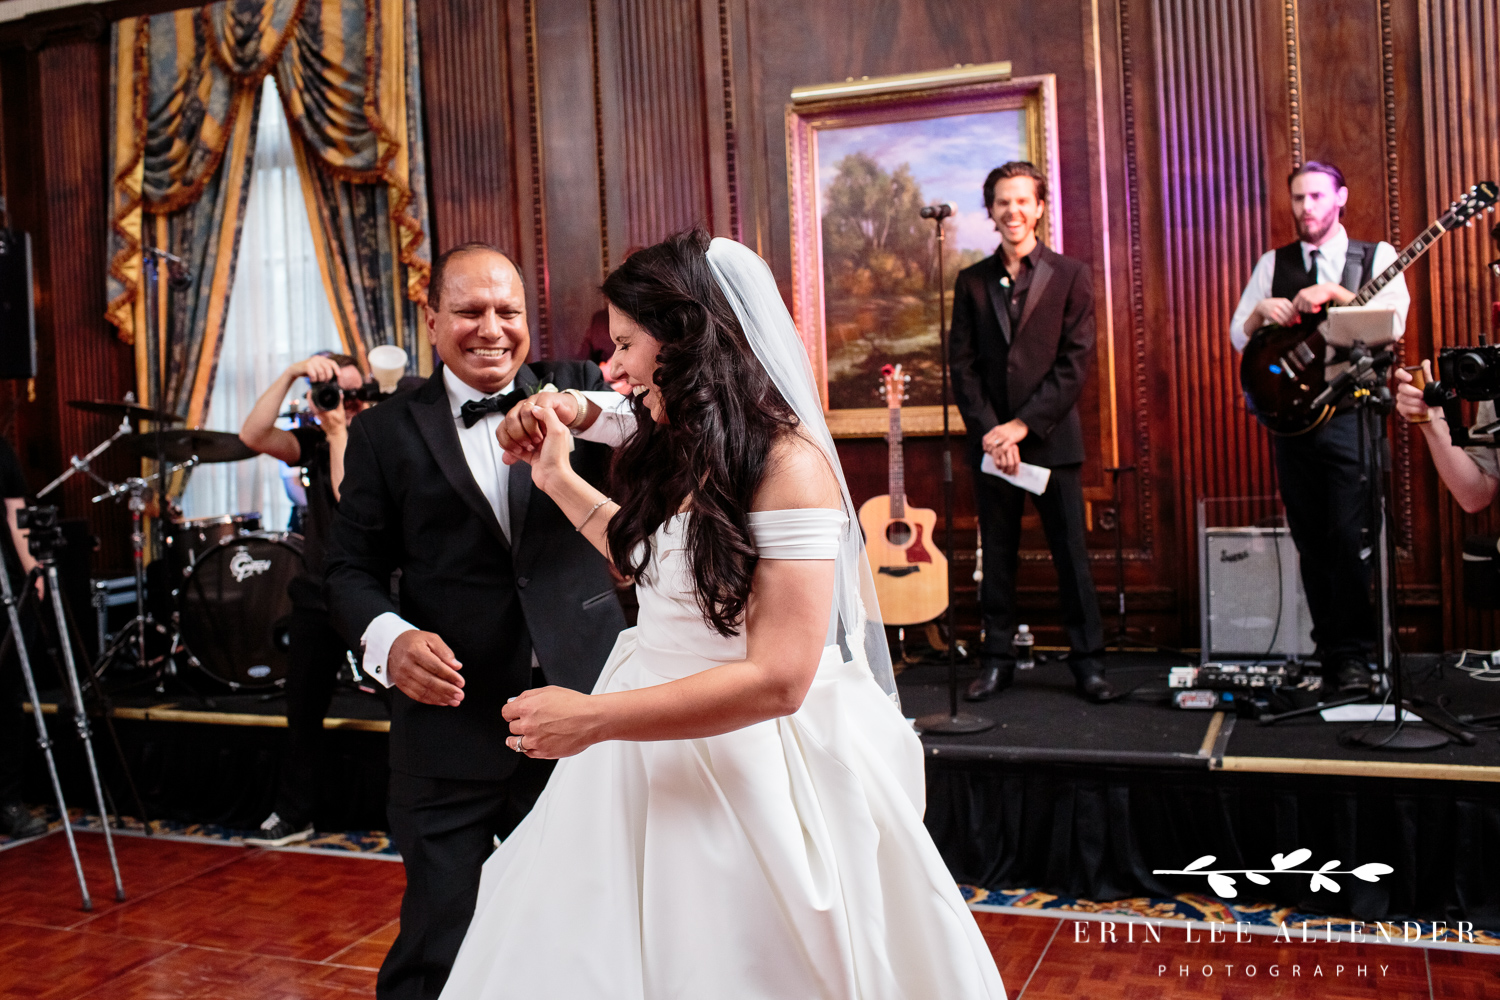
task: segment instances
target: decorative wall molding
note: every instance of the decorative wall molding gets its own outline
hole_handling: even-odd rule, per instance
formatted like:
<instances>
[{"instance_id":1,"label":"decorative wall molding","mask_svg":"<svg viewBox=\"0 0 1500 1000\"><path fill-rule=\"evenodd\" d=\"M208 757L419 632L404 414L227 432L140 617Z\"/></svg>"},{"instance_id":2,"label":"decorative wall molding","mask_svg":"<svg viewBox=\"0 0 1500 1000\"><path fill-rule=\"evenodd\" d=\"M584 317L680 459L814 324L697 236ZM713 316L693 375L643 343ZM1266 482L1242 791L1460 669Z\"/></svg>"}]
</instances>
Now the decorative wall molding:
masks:
<instances>
[{"instance_id":1,"label":"decorative wall molding","mask_svg":"<svg viewBox=\"0 0 1500 1000\"><path fill-rule=\"evenodd\" d=\"M735 240L742 240L739 203L736 126L733 86L733 67L728 0L718 0L717 8L719 45L719 57L723 107L723 118L728 200L729 228Z\"/></svg>"},{"instance_id":2,"label":"decorative wall molding","mask_svg":"<svg viewBox=\"0 0 1500 1000\"><path fill-rule=\"evenodd\" d=\"M552 357L550 330L549 274L547 260L546 208L543 187L540 103L536 47L537 43L535 0L523 0L524 44L526 67L532 236L535 268L537 314L536 331L537 343L532 347L543 359Z\"/></svg>"},{"instance_id":3,"label":"decorative wall molding","mask_svg":"<svg viewBox=\"0 0 1500 1000\"><path fill-rule=\"evenodd\" d=\"M1118 7L1118 24L1123 116L1125 189L1128 242L1131 337L1134 350L1132 375L1135 418L1135 463L1137 470L1141 558L1154 559L1155 513L1150 434L1150 415L1146 349L1146 328L1141 229L1139 160L1137 134L1134 54L1132 46L1130 0L1120 0Z\"/></svg>"},{"instance_id":4,"label":"decorative wall molding","mask_svg":"<svg viewBox=\"0 0 1500 1000\"><path fill-rule=\"evenodd\" d=\"M1402 243L1400 205L1395 63L1391 0L1380 0L1380 24L1387 219L1387 240L1399 249ZM1414 528L1411 435L1395 434L1394 474L1395 496L1397 511L1397 546L1399 551L1409 554L1413 546ZM1403 343L1402 354L1407 351Z\"/></svg>"},{"instance_id":5,"label":"decorative wall molding","mask_svg":"<svg viewBox=\"0 0 1500 1000\"><path fill-rule=\"evenodd\" d=\"M598 0L589 0L589 18L590 28L594 126L598 188L598 203L600 234L601 282L611 269L608 216L608 203L604 127L603 92L602 88Z\"/></svg>"},{"instance_id":6,"label":"decorative wall molding","mask_svg":"<svg viewBox=\"0 0 1500 1000\"><path fill-rule=\"evenodd\" d=\"M1304 161L1303 150L1301 106L1300 35L1297 0L1283 0L1284 40L1285 40L1289 110L1290 147L1293 167L1300 166Z\"/></svg>"}]
</instances>

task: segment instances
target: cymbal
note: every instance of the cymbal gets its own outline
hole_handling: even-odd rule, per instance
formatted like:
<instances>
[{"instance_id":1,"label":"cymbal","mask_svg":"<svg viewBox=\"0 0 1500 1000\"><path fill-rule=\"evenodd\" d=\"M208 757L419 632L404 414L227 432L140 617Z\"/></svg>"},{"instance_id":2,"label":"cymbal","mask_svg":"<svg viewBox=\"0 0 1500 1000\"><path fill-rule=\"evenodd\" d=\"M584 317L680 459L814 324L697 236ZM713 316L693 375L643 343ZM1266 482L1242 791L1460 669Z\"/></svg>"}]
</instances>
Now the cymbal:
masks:
<instances>
[{"instance_id":1,"label":"cymbal","mask_svg":"<svg viewBox=\"0 0 1500 1000\"><path fill-rule=\"evenodd\" d=\"M129 434L124 440L142 458L155 458L158 453L158 438L160 443L160 454L164 459L174 462L183 462L196 455L201 463L235 462L254 457L257 453L242 442L236 434L204 430L177 430Z\"/></svg>"},{"instance_id":2,"label":"cymbal","mask_svg":"<svg viewBox=\"0 0 1500 1000\"><path fill-rule=\"evenodd\" d=\"M161 423L183 423L182 418L133 403L118 402L105 400L70 400L67 405L82 411L100 414L116 419L128 418L134 420L149 420Z\"/></svg>"}]
</instances>

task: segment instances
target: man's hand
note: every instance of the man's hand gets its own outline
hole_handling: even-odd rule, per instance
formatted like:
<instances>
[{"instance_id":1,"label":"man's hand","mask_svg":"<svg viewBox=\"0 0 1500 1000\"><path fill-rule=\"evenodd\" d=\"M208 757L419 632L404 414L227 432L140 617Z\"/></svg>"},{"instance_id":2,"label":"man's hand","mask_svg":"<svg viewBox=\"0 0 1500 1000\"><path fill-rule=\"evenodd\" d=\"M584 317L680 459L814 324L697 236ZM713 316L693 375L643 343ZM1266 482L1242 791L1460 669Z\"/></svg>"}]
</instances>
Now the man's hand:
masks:
<instances>
[{"instance_id":1,"label":"man's hand","mask_svg":"<svg viewBox=\"0 0 1500 1000\"><path fill-rule=\"evenodd\" d=\"M599 740L594 730L592 709L595 703L592 697L566 688L549 686L526 691L509 702L502 711L503 718L510 723L511 736L506 742L513 750L521 740L521 747L528 756L545 759L553 759L575 755Z\"/></svg>"},{"instance_id":2,"label":"man's hand","mask_svg":"<svg viewBox=\"0 0 1500 1000\"><path fill-rule=\"evenodd\" d=\"M430 705L456 707L462 702L464 681L458 672L463 667L439 636L433 633L412 629L400 634L392 643L387 659L387 672L392 683L413 700Z\"/></svg>"},{"instance_id":3,"label":"man's hand","mask_svg":"<svg viewBox=\"0 0 1500 1000\"><path fill-rule=\"evenodd\" d=\"M550 408L557 416L560 423L565 427L572 423L577 417L578 405L576 399L570 394L546 391L537 393L524 403L516 404L505 416L496 432L498 442L503 449L518 459L540 447L545 438L545 425L534 411L534 407Z\"/></svg>"},{"instance_id":4,"label":"man's hand","mask_svg":"<svg viewBox=\"0 0 1500 1000\"><path fill-rule=\"evenodd\" d=\"M320 355L316 355L299 362L294 362L289 368L289 372L294 378L304 376L311 382L317 383L337 380L339 376L339 366L330 358Z\"/></svg>"},{"instance_id":5,"label":"man's hand","mask_svg":"<svg viewBox=\"0 0 1500 1000\"><path fill-rule=\"evenodd\" d=\"M1286 326L1300 323L1301 314L1290 299L1275 297L1261 300L1252 312L1246 324L1246 334L1252 334L1261 327L1267 325L1277 325Z\"/></svg>"},{"instance_id":6,"label":"man's hand","mask_svg":"<svg viewBox=\"0 0 1500 1000\"><path fill-rule=\"evenodd\" d=\"M1301 290L1292 301L1292 306L1301 313L1315 313L1330 303L1334 305L1344 305L1353 300L1355 294L1335 283L1325 282L1310 286Z\"/></svg>"},{"instance_id":7,"label":"man's hand","mask_svg":"<svg viewBox=\"0 0 1500 1000\"><path fill-rule=\"evenodd\" d=\"M1396 411L1406 420L1421 420L1426 417L1430 416L1434 424L1442 421L1442 430L1446 435L1446 428L1443 411L1438 408L1432 408L1425 402L1422 390L1416 387L1412 375L1399 367L1394 371L1397 384L1395 398ZM1429 380L1431 380L1431 360L1423 360L1422 366Z\"/></svg>"},{"instance_id":8,"label":"man's hand","mask_svg":"<svg viewBox=\"0 0 1500 1000\"><path fill-rule=\"evenodd\" d=\"M346 438L348 429L349 415L343 405L339 405L330 410L317 410L316 415L319 425L330 440Z\"/></svg>"}]
</instances>

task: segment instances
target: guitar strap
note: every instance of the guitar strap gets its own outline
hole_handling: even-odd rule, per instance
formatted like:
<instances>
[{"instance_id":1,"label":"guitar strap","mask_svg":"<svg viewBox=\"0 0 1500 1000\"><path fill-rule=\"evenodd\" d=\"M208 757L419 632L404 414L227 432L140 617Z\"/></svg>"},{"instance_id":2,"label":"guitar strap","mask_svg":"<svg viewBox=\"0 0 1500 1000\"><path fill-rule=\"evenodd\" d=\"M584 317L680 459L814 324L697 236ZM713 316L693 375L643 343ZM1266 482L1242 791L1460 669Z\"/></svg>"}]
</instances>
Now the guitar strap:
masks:
<instances>
[{"instance_id":1,"label":"guitar strap","mask_svg":"<svg viewBox=\"0 0 1500 1000\"><path fill-rule=\"evenodd\" d=\"M1349 291L1356 291L1373 277L1373 262L1377 243L1349 239L1344 268L1340 283Z\"/></svg>"}]
</instances>

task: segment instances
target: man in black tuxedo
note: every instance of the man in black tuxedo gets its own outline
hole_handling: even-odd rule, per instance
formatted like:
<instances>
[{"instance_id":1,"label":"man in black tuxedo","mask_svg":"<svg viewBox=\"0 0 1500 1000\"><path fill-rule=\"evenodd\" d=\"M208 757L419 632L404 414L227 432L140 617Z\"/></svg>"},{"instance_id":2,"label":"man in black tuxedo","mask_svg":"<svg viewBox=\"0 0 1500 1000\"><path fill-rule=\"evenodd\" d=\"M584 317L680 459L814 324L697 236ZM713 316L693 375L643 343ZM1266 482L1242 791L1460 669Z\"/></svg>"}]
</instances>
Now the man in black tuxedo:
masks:
<instances>
[{"instance_id":1,"label":"man in black tuxedo","mask_svg":"<svg viewBox=\"0 0 1500 1000\"><path fill-rule=\"evenodd\" d=\"M383 963L376 989L381 1000L413 1000L438 996L472 917L483 860L532 808L552 765L509 750L501 711L507 700L530 687L551 683L589 692L625 622L608 564L545 494L531 487L529 464L504 465L495 432L515 399L550 402L580 438L572 463L589 480L602 483L627 400L611 391L593 362L524 363L530 346L522 278L510 260L492 247L470 243L446 252L433 266L426 328L444 366L425 383L362 414L350 427L342 488L327 561L326 591L331 615L346 638L362 644L365 671L393 690L388 821L408 872L399 935ZM392 574L399 569L399 607L392 597Z\"/></svg>"},{"instance_id":2,"label":"man in black tuxedo","mask_svg":"<svg viewBox=\"0 0 1500 1000\"><path fill-rule=\"evenodd\" d=\"M1016 160L991 171L984 185L985 204L1002 238L998 252L959 273L955 287L951 331L951 365L956 401L967 427L969 460L975 475L983 553L981 675L969 686L969 700L981 700L1012 684L1015 665L1012 637L1017 624L1015 596L1022 513L1026 491L980 469L985 454L1005 473L1014 474L1022 461L1052 470L1045 492L1033 497L1052 553L1070 648L1069 662L1080 695L1098 703L1116 696L1104 675L1102 622L1086 549L1081 467L1085 456L1077 400L1088 372L1095 342L1091 277L1087 265L1054 252L1039 241L1035 230L1047 206L1046 179L1034 165Z\"/></svg>"}]
</instances>

